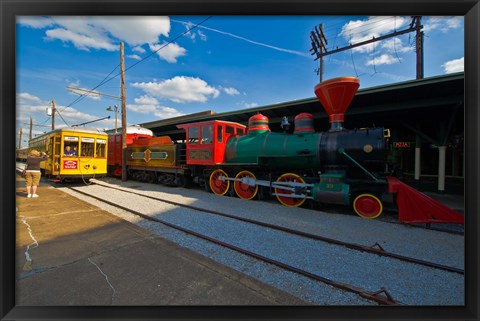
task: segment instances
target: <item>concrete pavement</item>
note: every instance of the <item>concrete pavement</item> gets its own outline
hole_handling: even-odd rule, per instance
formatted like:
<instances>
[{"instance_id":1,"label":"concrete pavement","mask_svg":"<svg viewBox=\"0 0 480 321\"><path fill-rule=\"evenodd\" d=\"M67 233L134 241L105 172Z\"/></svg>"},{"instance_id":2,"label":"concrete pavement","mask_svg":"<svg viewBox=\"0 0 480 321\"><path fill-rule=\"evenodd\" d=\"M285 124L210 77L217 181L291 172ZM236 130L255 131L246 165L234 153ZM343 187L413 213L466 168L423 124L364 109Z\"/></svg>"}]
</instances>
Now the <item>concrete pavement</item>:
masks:
<instances>
[{"instance_id":1,"label":"concrete pavement","mask_svg":"<svg viewBox=\"0 0 480 321\"><path fill-rule=\"evenodd\" d=\"M289 294L274 288L152 234L147 231L42 182L38 190L39 198L26 198L24 180L17 175L16 198L17 215L16 234L16 302L18 306L91 305L301 305L308 304Z\"/></svg>"}]
</instances>

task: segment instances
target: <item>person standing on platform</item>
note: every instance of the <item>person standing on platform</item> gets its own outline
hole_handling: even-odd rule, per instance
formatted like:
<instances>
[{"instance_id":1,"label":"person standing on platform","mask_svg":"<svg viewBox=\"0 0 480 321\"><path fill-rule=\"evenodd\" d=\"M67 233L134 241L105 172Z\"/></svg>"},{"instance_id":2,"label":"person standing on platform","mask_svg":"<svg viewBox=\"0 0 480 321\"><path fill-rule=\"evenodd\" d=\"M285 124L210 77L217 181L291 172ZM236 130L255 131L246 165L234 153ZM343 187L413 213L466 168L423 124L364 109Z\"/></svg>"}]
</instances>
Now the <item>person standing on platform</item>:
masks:
<instances>
[{"instance_id":1,"label":"person standing on platform","mask_svg":"<svg viewBox=\"0 0 480 321\"><path fill-rule=\"evenodd\" d=\"M28 198L35 198L40 196L36 192L40 182L41 175L40 166L40 162L47 160L48 156L44 153L40 153L37 149L32 149L29 153L27 157L25 176L26 181L27 195Z\"/></svg>"}]
</instances>

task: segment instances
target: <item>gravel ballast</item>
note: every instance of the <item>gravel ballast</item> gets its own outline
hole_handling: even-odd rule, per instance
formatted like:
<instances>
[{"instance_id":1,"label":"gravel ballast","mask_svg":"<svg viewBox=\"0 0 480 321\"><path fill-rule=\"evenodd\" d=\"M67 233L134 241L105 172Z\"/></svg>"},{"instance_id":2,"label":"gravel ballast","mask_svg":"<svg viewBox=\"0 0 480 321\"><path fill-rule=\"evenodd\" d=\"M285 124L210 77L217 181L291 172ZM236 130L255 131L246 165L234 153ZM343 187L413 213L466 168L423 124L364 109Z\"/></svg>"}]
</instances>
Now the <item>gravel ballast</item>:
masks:
<instances>
[{"instance_id":1,"label":"gravel ballast","mask_svg":"<svg viewBox=\"0 0 480 321\"><path fill-rule=\"evenodd\" d=\"M308 239L234 220L147 199L124 192L111 190L107 192L101 185L77 186L77 188L121 205L249 250L335 281L351 284L369 291L377 291L384 286L400 304L413 305L464 305L464 275L448 272L365 253ZM95 183L122 188L177 202L279 225L313 234L369 246L378 243L387 251L463 269L464 253L463 236L364 219L354 216L327 213L300 208L294 209L266 202L246 201L231 197L221 197L198 190L168 187L131 181L123 182L109 177ZM89 198L88 201L112 213L154 232L159 235L235 269L315 304L330 305L358 305L375 304L352 293L346 292L264 263L159 224L142 219ZM88 198L67 189L62 189L80 198Z\"/></svg>"}]
</instances>

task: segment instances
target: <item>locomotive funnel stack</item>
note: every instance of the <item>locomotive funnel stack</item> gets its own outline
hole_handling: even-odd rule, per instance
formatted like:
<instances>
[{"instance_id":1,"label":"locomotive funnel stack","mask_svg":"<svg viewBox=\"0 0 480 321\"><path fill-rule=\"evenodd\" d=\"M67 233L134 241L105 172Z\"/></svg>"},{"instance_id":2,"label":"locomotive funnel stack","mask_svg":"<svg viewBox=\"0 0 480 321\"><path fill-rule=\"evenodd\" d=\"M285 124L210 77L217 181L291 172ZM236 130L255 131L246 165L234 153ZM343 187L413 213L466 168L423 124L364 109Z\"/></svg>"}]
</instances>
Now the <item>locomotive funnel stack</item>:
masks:
<instances>
[{"instance_id":1,"label":"locomotive funnel stack","mask_svg":"<svg viewBox=\"0 0 480 321\"><path fill-rule=\"evenodd\" d=\"M330 131L341 130L344 119L344 114L356 93L360 84L359 79L354 77L339 77L319 83L315 88L315 93L324 108L329 116L329 121L331 125Z\"/></svg>"}]
</instances>

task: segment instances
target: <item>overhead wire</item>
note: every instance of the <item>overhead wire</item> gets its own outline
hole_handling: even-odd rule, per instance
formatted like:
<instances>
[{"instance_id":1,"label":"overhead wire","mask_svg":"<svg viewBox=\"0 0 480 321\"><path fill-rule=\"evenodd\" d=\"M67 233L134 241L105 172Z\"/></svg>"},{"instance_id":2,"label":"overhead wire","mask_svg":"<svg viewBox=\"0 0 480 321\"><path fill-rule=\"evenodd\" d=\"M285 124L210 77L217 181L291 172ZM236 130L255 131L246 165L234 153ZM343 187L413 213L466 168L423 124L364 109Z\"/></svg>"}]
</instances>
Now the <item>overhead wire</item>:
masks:
<instances>
[{"instance_id":1,"label":"overhead wire","mask_svg":"<svg viewBox=\"0 0 480 321\"><path fill-rule=\"evenodd\" d=\"M393 39L394 51L398 61L399 61L400 64L401 62L401 60L398 55L396 47L396 41L397 37L394 37ZM394 28L395 33L397 31L396 28L396 16L395 18L395 22L394 20L395 26L395 30Z\"/></svg>"},{"instance_id":2,"label":"overhead wire","mask_svg":"<svg viewBox=\"0 0 480 321\"><path fill-rule=\"evenodd\" d=\"M133 64L127 68L125 68L125 72L129 70L152 56L162 49L166 47L192 30L196 28L204 23L211 18L212 18L212 16L208 16L207 18L193 26L192 28L188 29L171 40L167 42L158 49L154 51L142 59ZM119 76L121 74L119 73L109 79L106 80L98 86L93 89L95 89L104 84Z\"/></svg>"},{"instance_id":3,"label":"overhead wire","mask_svg":"<svg viewBox=\"0 0 480 321\"><path fill-rule=\"evenodd\" d=\"M127 68L125 68L124 72L128 71L140 63L148 59L159 51L166 47L175 41L191 31L204 23L213 16L209 16L202 21L194 25L190 28L185 31L174 38L167 42L159 48L148 55L142 59L133 64ZM91 94L91 91L93 91L99 87L109 82L117 77L121 75L121 72L110 78L107 78L121 65L119 64L97 85L84 94L82 94L78 97L71 103L64 108L63 108L62 112L67 108L79 102ZM60 116L68 127L68 124L61 115L59 111L57 110ZM48 119L43 123L45 123L50 119Z\"/></svg>"},{"instance_id":4,"label":"overhead wire","mask_svg":"<svg viewBox=\"0 0 480 321\"><path fill-rule=\"evenodd\" d=\"M56 111L60 116L67 126L69 126L68 124L61 115L61 113L62 112L67 108L79 102L89 95L91 93L87 93L83 94L80 94L80 96L76 98L73 102L63 108L62 111L60 112L57 108ZM115 71L120 65L119 63L100 83L97 87ZM50 116L42 123L44 124L50 120L51 116Z\"/></svg>"},{"instance_id":5,"label":"overhead wire","mask_svg":"<svg viewBox=\"0 0 480 321\"><path fill-rule=\"evenodd\" d=\"M373 21L373 19L369 22L362 25L362 26L351 28L348 33L344 34L344 36L348 34L351 37L355 34L365 33L371 30L373 30L381 27L391 22L391 17L387 17L377 20ZM345 46L352 45L351 41L349 42L346 41L341 43ZM330 47L330 50L335 50L335 46L338 47L340 46L336 44L334 46ZM337 36L341 34L337 28L337 32L335 32L335 36ZM394 28L396 28L396 16L394 16L395 21L394 24ZM332 30L329 28L325 28L325 30ZM327 34L327 32L324 33Z\"/></svg>"},{"instance_id":6,"label":"overhead wire","mask_svg":"<svg viewBox=\"0 0 480 321\"><path fill-rule=\"evenodd\" d=\"M334 40L328 48L326 52L338 49L343 44L345 44L341 47L346 47L360 42L360 40L354 43L352 41L354 35L367 35L370 31L381 28L389 24L393 24L393 31L397 32L398 23L397 16L389 17L370 17L366 20L358 20L363 21L362 24L357 27L349 28L348 32L344 32L344 28L347 24L343 21L333 26L328 24L327 21L321 22L324 26L323 30L325 38L329 39L333 38ZM377 47L374 41L373 43L373 58L372 63L374 71L372 76L378 73L376 66L376 55ZM397 60L401 63L396 44L398 37L393 37L393 48ZM359 76L353 55L353 50L350 50L350 58L356 75ZM342 35L345 40L344 42L340 41L337 44L337 40L342 40L342 37L338 37ZM408 21L407 16L404 21ZM384 32L378 34L379 37ZM346 39L348 35L350 39ZM373 34L371 39L374 39ZM405 24L404 22L401 26Z\"/></svg>"}]
</instances>

